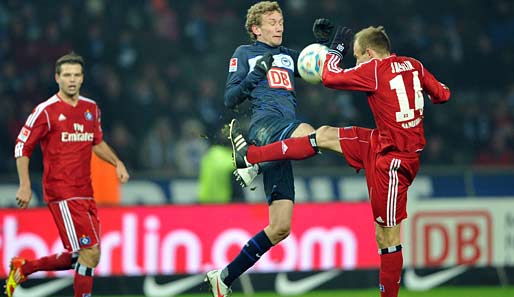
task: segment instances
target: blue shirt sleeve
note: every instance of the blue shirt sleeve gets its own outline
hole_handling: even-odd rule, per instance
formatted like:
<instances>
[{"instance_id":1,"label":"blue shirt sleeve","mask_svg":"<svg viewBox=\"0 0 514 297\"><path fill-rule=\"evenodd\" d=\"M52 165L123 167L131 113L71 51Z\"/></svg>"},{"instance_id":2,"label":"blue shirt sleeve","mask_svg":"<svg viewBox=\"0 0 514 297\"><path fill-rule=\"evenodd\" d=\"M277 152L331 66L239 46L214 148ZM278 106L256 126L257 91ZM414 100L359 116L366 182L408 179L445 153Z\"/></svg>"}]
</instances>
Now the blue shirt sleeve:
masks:
<instances>
[{"instance_id":1,"label":"blue shirt sleeve","mask_svg":"<svg viewBox=\"0 0 514 297\"><path fill-rule=\"evenodd\" d=\"M248 54L242 45L236 49L231 60L235 58L236 59L236 66L230 65L229 72L227 79L224 97L224 103L226 107L233 108L247 99L250 95L251 91L255 88L259 81L263 79L263 74L255 71L249 73Z\"/></svg>"}]
</instances>

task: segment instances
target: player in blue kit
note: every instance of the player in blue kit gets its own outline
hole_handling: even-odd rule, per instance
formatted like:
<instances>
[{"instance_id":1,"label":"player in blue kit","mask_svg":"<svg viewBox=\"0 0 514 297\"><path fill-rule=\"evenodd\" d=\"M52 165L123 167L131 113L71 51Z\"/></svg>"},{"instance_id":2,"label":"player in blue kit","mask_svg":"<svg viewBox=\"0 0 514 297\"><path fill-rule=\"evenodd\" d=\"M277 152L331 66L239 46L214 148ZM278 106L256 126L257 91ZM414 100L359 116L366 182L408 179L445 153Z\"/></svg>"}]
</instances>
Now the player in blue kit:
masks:
<instances>
[{"instance_id":1,"label":"player in blue kit","mask_svg":"<svg viewBox=\"0 0 514 297\"><path fill-rule=\"evenodd\" d=\"M251 121L249 129L249 139L257 145L263 145L288 138L296 138L309 135L315 131L313 127L296 119L296 98L294 77L299 76L297 69L298 51L281 46L284 32L282 10L277 2L263 1L250 7L247 13L245 26L254 44L238 46L230 60L224 100L227 108L233 108L248 99L251 103ZM230 286L240 275L255 264L260 257L272 247L287 237L290 231L294 201L294 182L291 161L281 161L253 166L248 164L249 168L237 169L236 174L244 186L248 185L258 173L262 171L265 191L269 207L269 224L246 243L237 257L223 269L212 270L207 273L206 279L209 283L214 297L225 297L231 294ZM321 43L328 42L333 27L327 19L317 19L312 27L317 42ZM237 145L245 145L243 137L231 141ZM237 129L234 120L231 124L231 129ZM308 141L315 141L314 135ZM239 135L231 131L231 135Z\"/></svg>"}]
</instances>

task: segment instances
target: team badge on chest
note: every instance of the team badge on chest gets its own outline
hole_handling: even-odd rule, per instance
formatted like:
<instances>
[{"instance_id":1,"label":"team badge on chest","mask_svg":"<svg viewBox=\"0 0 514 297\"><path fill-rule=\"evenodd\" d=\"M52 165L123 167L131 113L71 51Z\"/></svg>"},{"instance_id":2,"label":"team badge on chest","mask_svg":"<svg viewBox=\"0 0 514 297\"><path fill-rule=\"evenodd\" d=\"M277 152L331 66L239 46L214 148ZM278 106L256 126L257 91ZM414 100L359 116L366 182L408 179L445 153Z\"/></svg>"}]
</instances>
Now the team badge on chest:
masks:
<instances>
[{"instance_id":1,"label":"team badge on chest","mask_svg":"<svg viewBox=\"0 0 514 297\"><path fill-rule=\"evenodd\" d=\"M88 108L84 114L86 120L91 121L93 120L93 115L89 110Z\"/></svg>"}]
</instances>

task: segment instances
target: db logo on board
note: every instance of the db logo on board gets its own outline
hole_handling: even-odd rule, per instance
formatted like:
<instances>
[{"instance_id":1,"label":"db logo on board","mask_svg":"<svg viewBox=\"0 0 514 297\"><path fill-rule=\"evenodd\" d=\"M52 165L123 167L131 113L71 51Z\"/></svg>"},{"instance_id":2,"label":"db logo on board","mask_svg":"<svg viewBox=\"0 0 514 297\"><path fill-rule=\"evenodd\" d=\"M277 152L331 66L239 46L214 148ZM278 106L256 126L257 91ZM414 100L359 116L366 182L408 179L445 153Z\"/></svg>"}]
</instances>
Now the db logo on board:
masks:
<instances>
[{"instance_id":1,"label":"db logo on board","mask_svg":"<svg viewBox=\"0 0 514 297\"><path fill-rule=\"evenodd\" d=\"M412 249L412 264L416 267L435 267L459 265L474 265L483 266L491 264L492 260L492 221L491 214L486 211L432 211L428 212L418 212L413 216L411 229Z\"/></svg>"},{"instance_id":2,"label":"db logo on board","mask_svg":"<svg viewBox=\"0 0 514 297\"><path fill-rule=\"evenodd\" d=\"M293 88L291 80L288 71L280 68L271 68L268 72L267 76L270 88L282 88L288 90L293 90Z\"/></svg>"}]
</instances>

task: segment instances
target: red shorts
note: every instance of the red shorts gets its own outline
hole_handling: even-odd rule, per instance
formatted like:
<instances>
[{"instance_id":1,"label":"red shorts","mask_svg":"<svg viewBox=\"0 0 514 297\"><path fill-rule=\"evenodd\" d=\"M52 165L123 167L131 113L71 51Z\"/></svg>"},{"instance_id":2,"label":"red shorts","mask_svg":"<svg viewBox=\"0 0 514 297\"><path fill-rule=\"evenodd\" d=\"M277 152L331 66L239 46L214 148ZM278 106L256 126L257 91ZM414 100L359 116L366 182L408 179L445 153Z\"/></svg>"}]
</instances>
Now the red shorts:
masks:
<instances>
[{"instance_id":1,"label":"red shorts","mask_svg":"<svg viewBox=\"0 0 514 297\"><path fill-rule=\"evenodd\" d=\"M93 198L71 198L66 200L51 202L48 206L52 214L60 235L62 241L65 248L70 251L77 251L83 248L94 246L100 242L100 227L97 212L96 203Z\"/></svg>"},{"instance_id":2,"label":"red shorts","mask_svg":"<svg viewBox=\"0 0 514 297\"><path fill-rule=\"evenodd\" d=\"M414 180L419 168L419 154L415 153L406 153L393 151L377 153L374 148L378 143L378 134L373 135L374 130L360 127L346 127L339 130L340 145L348 164L357 170L364 169L367 183L369 198L371 202L372 209L375 222L382 226L391 227L398 224L407 217L406 205L408 188Z\"/></svg>"}]
</instances>

